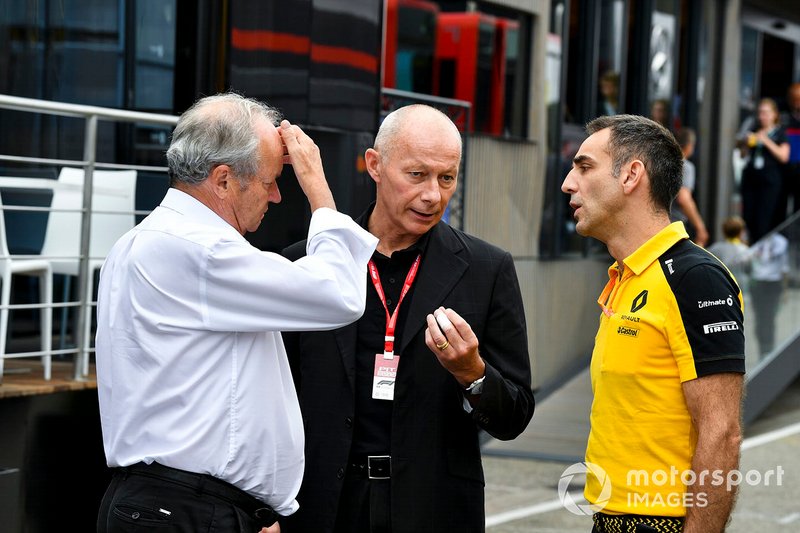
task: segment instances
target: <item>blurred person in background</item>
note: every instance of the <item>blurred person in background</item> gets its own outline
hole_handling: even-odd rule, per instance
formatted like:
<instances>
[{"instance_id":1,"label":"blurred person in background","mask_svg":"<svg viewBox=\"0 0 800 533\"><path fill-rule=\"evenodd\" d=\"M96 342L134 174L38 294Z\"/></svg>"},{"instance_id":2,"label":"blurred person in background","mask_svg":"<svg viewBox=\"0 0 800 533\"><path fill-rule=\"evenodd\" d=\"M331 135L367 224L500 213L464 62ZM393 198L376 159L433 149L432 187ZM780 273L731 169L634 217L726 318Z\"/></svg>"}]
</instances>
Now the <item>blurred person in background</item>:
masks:
<instances>
[{"instance_id":1,"label":"blurred person in background","mask_svg":"<svg viewBox=\"0 0 800 533\"><path fill-rule=\"evenodd\" d=\"M671 113L669 101L665 99L657 99L652 102L650 109L650 118L663 126L672 132Z\"/></svg>"},{"instance_id":2,"label":"blurred person in background","mask_svg":"<svg viewBox=\"0 0 800 533\"><path fill-rule=\"evenodd\" d=\"M723 262L733 274L743 291L748 287L748 278L751 268L752 252L743 239L746 230L744 220L738 216L732 216L725 219L722 225L724 240L715 243L707 249Z\"/></svg>"},{"instance_id":3,"label":"blurred person in background","mask_svg":"<svg viewBox=\"0 0 800 533\"><path fill-rule=\"evenodd\" d=\"M742 214L748 231L749 241L751 245L784 220L786 214L780 212L780 208L783 188L783 166L789 159L789 146L784 129L779 125L779 114L776 102L769 98L764 98L759 101L756 121L751 131L743 138L738 140L737 144L742 152L748 158L742 174L741 190L742 204Z\"/></svg>"},{"instance_id":4,"label":"blurred person in background","mask_svg":"<svg viewBox=\"0 0 800 533\"><path fill-rule=\"evenodd\" d=\"M686 127L678 129L675 135L683 155L683 182L671 210L671 220L676 221L682 221L687 226L687 231L694 242L701 246L706 246L709 236L706 226L700 214L693 197L693 192L696 185L696 166L689 160L694 152L696 144L696 132L691 128Z\"/></svg>"},{"instance_id":5,"label":"blurred person in background","mask_svg":"<svg viewBox=\"0 0 800 533\"><path fill-rule=\"evenodd\" d=\"M750 281L751 299L755 316L755 329L761 355L766 355L772 352L775 346L775 336L776 318L780 308L789 269L788 247L789 243L788 239L779 233L775 232L760 240L751 247L752 255L752 272Z\"/></svg>"},{"instance_id":6,"label":"blurred person in background","mask_svg":"<svg viewBox=\"0 0 800 533\"><path fill-rule=\"evenodd\" d=\"M608 70L603 73L599 80L599 87L600 97L598 100L597 116L610 115L618 114L619 108L619 87L620 77L618 72L612 70Z\"/></svg>"},{"instance_id":7,"label":"blurred person in background","mask_svg":"<svg viewBox=\"0 0 800 533\"><path fill-rule=\"evenodd\" d=\"M782 115L782 121L790 147L789 161L785 169L784 188L786 192L786 198L791 201L791 212L800 212L800 82L790 85L787 94L788 112Z\"/></svg>"}]
</instances>

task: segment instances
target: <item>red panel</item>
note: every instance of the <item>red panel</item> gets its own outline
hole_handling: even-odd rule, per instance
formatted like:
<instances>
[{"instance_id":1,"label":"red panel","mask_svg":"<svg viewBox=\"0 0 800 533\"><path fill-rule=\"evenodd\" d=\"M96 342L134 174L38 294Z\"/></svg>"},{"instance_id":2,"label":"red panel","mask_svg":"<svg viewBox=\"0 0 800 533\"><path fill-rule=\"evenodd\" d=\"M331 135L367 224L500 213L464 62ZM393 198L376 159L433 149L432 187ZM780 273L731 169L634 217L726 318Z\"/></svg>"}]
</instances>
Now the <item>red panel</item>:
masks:
<instances>
[{"instance_id":1,"label":"red panel","mask_svg":"<svg viewBox=\"0 0 800 533\"><path fill-rule=\"evenodd\" d=\"M438 75L443 60L451 60L455 62L454 94L446 96L468 101L475 105L478 44L478 31L481 13L442 13L438 19L438 36L434 65ZM434 91L441 95L441 80L437 77L435 81ZM471 118L468 131L472 131L474 123L474 113L470 113Z\"/></svg>"},{"instance_id":2,"label":"red panel","mask_svg":"<svg viewBox=\"0 0 800 533\"><path fill-rule=\"evenodd\" d=\"M233 28L231 34L231 46L238 49L245 50L266 50L276 52L283 52L299 54L308 54L310 47L310 38L306 36L301 36L285 33L281 33L263 30L245 30Z\"/></svg>"},{"instance_id":3,"label":"red panel","mask_svg":"<svg viewBox=\"0 0 800 533\"><path fill-rule=\"evenodd\" d=\"M313 62L347 66L367 71L371 73L377 73L378 69L378 58L374 55L354 50L348 48L322 45L314 43L311 49L311 57Z\"/></svg>"},{"instance_id":4,"label":"red panel","mask_svg":"<svg viewBox=\"0 0 800 533\"><path fill-rule=\"evenodd\" d=\"M398 0L387 0L384 50L383 63L383 72L382 87L388 87L392 88L396 87L396 59L398 40Z\"/></svg>"}]
</instances>

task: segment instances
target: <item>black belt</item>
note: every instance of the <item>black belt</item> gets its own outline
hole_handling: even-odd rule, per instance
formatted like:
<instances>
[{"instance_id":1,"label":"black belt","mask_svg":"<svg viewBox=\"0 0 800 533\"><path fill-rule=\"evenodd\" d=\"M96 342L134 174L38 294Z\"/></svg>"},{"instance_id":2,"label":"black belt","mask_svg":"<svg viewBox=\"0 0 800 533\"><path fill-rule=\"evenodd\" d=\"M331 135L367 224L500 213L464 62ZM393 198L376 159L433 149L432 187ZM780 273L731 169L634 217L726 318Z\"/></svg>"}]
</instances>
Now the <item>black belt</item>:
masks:
<instances>
[{"instance_id":1,"label":"black belt","mask_svg":"<svg viewBox=\"0 0 800 533\"><path fill-rule=\"evenodd\" d=\"M683 530L683 525L684 519L680 517L670 517L638 515L627 514L623 515L611 515L599 512L592 515L596 530L602 533L681 533Z\"/></svg>"},{"instance_id":2,"label":"black belt","mask_svg":"<svg viewBox=\"0 0 800 533\"><path fill-rule=\"evenodd\" d=\"M210 475L190 472L165 466L154 462L150 464L140 463L115 469L118 474L123 476L134 475L144 476L171 482L195 490L200 494L208 494L216 497L243 510L249 515L253 517L259 527L268 527L274 524L278 519L278 515L273 508L233 485Z\"/></svg>"},{"instance_id":3,"label":"black belt","mask_svg":"<svg viewBox=\"0 0 800 533\"><path fill-rule=\"evenodd\" d=\"M371 480L386 480L391 478L391 455L372 455L366 456L360 459L351 459L350 464L350 472L359 475L364 476Z\"/></svg>"}]
</instances>

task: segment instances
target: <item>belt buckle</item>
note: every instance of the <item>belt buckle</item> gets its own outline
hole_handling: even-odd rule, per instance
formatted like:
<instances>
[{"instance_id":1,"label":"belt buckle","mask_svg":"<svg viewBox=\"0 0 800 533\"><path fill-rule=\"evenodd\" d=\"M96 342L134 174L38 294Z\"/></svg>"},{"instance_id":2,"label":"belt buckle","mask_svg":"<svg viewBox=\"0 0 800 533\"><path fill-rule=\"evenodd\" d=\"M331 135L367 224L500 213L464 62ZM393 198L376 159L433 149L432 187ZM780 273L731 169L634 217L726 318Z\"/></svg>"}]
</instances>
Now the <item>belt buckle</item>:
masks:
<instances>
[{"instance_id":1,"label":"belt buckle","mask_svg":"<svg viewBox=\"0 0 800 533\"><path fill-rule=\"evenodd\" d=\"M383 480L390 479L391 475L391 455L379 455L377 456L367 456L367 468L368 478L371 480Z\"/></svg>"}]
</instances>

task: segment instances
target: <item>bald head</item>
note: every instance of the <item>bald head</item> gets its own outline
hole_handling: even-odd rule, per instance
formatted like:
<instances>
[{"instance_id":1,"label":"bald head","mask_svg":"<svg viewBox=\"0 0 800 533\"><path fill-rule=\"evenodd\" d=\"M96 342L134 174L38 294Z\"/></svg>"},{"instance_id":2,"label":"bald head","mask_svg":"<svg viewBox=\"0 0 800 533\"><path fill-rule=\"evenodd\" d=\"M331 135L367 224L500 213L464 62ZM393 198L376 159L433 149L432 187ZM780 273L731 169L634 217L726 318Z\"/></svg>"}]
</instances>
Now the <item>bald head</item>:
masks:
<instances>
[{"instance_id":1,"label":"bald head","mask_svg":"<svg viewBox=\"0 0 800 533\"><path fill-rule=\"evenodd\" d=\"M456 138L460 148L462 142L460 133L455 125L449 117L437 109L423 104L412 104L398 109L387 115L381 125L375 139L374 148L385 159L391 157L392 149L400 144L399 140L407 135L411 136L422 135L446 135L448 139L442 139L444 143Z\"/></svg>"}]
</instances>

